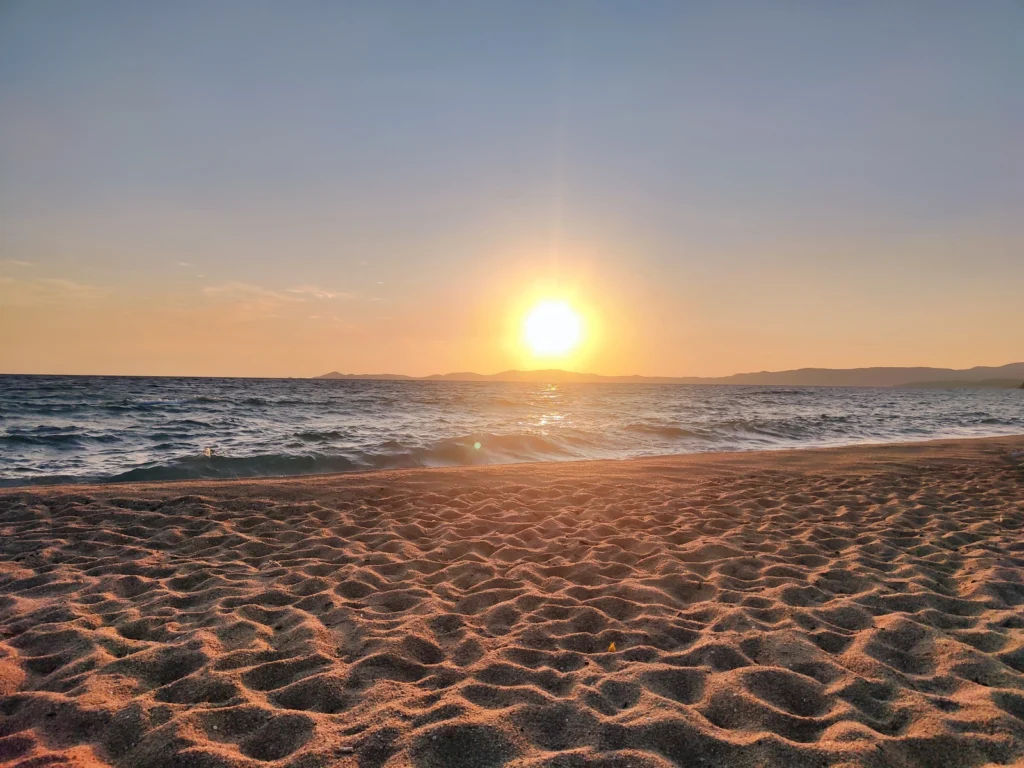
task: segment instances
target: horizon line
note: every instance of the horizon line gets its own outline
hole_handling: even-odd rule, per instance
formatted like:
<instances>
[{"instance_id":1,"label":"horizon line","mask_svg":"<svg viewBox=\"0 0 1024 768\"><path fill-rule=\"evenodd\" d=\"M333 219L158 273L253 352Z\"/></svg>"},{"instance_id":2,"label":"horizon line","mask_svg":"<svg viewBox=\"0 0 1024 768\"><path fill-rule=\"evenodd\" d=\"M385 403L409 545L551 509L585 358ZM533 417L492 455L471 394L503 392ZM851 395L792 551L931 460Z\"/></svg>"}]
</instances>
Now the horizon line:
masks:
<instances>
[{"instance_id":1,"label":"horizon line","mask_svg":"<svg viewBox=\"0 0 1024 768\"><path fill-rule=\"evenodd\" d=\"M374 379L379 376L415 380L427 380L461 375L476 376L487 378L513 373L524 374L554 373L601 378L676 379L722 379L740 376L791 373L810 371L846 372L874 370L913 370L918 369L955 372L966 372L978 369L997 369L1024 364L1023 360L996 365L975 365L964 368L953 368L946 366L920 365L880 365L839 368L812 366L775 370L743 371L716 376L702 375L628 374L602 374L558 368L517 369L511 368L486 374L465 370L419 375L383 372L363 373L345 373L335 370L313 376L299 375L238 375L192 374L96 373L38 373L0 372L0 376L53 376L111 378L199 378L218 379L315 380L334 375L350 378Z\"/></svg>"}]
</instances>

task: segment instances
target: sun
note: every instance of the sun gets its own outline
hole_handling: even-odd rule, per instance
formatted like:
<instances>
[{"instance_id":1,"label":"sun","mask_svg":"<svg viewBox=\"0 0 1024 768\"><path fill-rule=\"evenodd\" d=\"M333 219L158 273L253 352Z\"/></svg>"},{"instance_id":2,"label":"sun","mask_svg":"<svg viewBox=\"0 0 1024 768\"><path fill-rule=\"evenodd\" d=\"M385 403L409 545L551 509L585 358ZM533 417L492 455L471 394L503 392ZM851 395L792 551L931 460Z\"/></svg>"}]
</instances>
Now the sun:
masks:
<instances>
[{"instance_id":1,"label":"sun","mask_svg":"<svg viewBox=\"0 0 1024 768\"><path fill-rule=\"evenodd\" d=\"M536 356L554 356L565 355L571 352L579 345L582 335L582 321L580 315L567 302L558 300L546 300L535 305L526 315L523 328L525 342Z\"/></svg>"}]
</instances>

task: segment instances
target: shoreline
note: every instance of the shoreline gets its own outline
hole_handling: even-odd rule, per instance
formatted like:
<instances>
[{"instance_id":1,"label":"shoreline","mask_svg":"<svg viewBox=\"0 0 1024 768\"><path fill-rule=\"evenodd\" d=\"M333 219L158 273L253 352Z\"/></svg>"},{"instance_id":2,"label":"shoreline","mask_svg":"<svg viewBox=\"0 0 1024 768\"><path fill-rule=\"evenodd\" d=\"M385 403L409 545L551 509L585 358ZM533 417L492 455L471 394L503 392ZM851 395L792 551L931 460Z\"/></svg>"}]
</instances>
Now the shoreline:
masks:
<instances>
[{"instance_id":1,"label":"shoreline","mask_svg":"<svg viewBox=\"0 0 1024 768\"><path fill-rule=\"evenodd\" d=\"M740 451L629 459L407 469L288 477L0 488L0 764L194 768L367 768L667 768L680 765L892 766L1017 764L1024 750L1024 435L774 451Z\"/></svg>"},{"instance_id":2,"label":"shoreline","mask_svg":"<svg viewBox=\"0 0 1024 768\"><path fill-rule=\"evenodd\" d=\"M353 477L399 473L498 469L510 467L568 466L606 463L610 465L635 462L648 462L683 461L698 457L708 457L763 454L781 456L792 453L903 448L909 449L927 444L970 444L978 441L1021 440L1024 449L1024 432L1012 434L1000 434L964 437L960 436L884 442L862 442L831 445L813 445L785 448L743 448L682 453L673 453L617 458L578 458L504 462L439 466L413 466L388 469L364 469L279 475L257 475L232 478L216 477L177 478L170 480L143 479L139 480L63 482L34 482L11 485L0 484L0 495L30 489L91 488L99 489L121 486L221 483L256 483L264 481L306 480Z\"/></svg>"}]
</instances>

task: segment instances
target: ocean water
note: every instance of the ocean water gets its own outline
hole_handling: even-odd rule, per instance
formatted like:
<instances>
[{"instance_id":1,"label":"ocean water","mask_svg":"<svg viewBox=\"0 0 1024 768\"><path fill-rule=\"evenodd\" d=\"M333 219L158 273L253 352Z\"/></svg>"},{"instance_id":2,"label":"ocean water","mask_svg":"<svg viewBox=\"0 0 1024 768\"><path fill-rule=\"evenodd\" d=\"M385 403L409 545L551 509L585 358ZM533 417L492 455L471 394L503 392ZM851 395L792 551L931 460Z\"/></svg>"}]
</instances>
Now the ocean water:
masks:
<instances>
[{"instance_id":1,"label":"ocean water","mask_svg":"<svg viewBox=\"0 0 1024 768\"><path fill-rule=\"evenodd\" d=\"M663 385L478 383L468 382L284 380L134 377L0 376L0 485L70 482L252 477L393 468L643 456L711 451L790 448L1024 433L1024 391Z\"/></svg>"}]
</instances>

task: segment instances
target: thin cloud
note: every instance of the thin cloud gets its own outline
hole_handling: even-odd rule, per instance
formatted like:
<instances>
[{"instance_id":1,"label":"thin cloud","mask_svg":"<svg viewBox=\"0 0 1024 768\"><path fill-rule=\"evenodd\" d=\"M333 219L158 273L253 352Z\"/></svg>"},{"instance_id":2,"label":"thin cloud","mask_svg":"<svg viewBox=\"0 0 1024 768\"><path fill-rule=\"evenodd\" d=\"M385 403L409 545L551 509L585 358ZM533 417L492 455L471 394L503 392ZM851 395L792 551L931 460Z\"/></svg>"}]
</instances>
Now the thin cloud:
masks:
<instances>
[{"instance_id":1,"label":"thin cloud","mask_svg":"<svg viewBox=\"0 0 1024 768\"><path fill-rule=\"evenodd\" d=\"M191 267L192 265L190 262L180 261L176 263L178 264L177 265L181 267Z\"/></svg>"},{"instance_id":2,"label":"thin cloud","mask_svg":"<svg viewBox=\"0 0 1024 768\"><path fill-rule=\"evenodd\" d=\"M257 285L233 281L220 285L203 287L202 291L206 296L233 298L254 298L273 299L291 304L302 300L284 293L265 288Z\"/></svg>"},{"instance_id":3,"label":"thin cloud","mask_svg":"<svg viewBox=\"0 0 1024 768\"><path fill-rule=\"evenodd\" d=\"M55 304L67 305L87 303L101 298L109 294L109 289L60 278L19 279L8 276L0 276L0 304L11 306L35 306Z\"/></svg>"},{"instance_id":4,"label":"thin cloud","mask_svg":"<svg viewBox=\"0 0 1024 768\"><path fill-rule=\"evenodd\" d=\"M352 298L352 294L326 290L314 285L303 285L287 289L287 293L303 296L308 296L317 299L325 300L338 299L345 299Z\"/></svg>"},{"instance_id":5,"label":"thin cloud","mask_svg":"<svg viewBox=\"0 0 1024 768\"><path fill-rule=\"evenodd\" d=\"M276 317L280 311L288 307L304 303L307 299L285 292L276 291L257 285L232 281L227 283L202 288L203 295L214 301L227 307L237 319L250 319L256 316L267 317Z\"/></svg>"},{"instance_id":6,"label":"thin cloud","mask_svg":"<svg viewBox=\"0 0 1024 768\"><path fill-rule=\"evenodd\" d=\"M0 264L13 266L23 268L30 268L35 266L33 262L26 261L22 260L11 259L7 259L0 262Z\"/></svg>"},{"instance_id":7,"label":"thin cloud","mask_svg":"<svg viewBox=\"0 0 1024 768\"><path fill-rule=\"evenodd\" d=\"M294 313L302 308L307 312L319 314L317 304L323 305L327 300L351 298L350 294L328 291L312 285L305 285L283 290L276 290L253 284L236 281L232 281L222 284L202 287L202 294L213 304L228 312L234 319L243 321L272 318Z\"/></svg>"}]
</instances>

